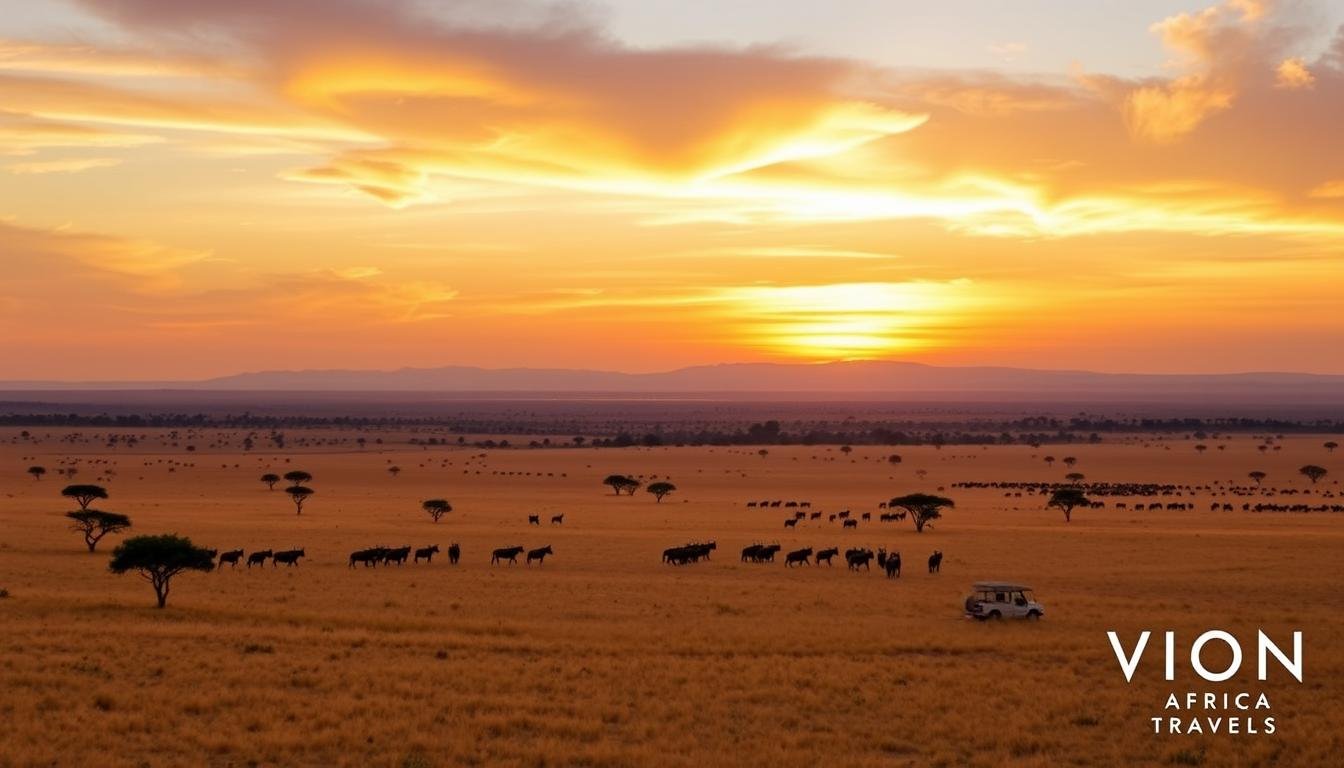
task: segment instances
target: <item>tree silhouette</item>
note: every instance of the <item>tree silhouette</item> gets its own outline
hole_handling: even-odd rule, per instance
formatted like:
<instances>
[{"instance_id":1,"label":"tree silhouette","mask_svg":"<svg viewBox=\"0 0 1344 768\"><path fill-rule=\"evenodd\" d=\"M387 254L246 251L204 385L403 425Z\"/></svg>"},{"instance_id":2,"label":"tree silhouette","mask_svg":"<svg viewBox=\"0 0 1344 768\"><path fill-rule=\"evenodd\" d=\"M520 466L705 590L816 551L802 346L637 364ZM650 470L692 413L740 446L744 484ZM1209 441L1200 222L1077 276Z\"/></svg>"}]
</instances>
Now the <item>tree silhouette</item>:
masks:
<instances>
[{"instance_id":1,"label":"tree silhouette","mask_svg":"<svg viewBox=\"0 0 1344 768\"><path fill-rule=\"evenodd\" d=\"M102 486L87 484L68 485L60 491L62 496L75 500L82 510L87 510L90 503L95 500L108 498L108 492Z\"/></svg>"},{"instance_id":2,"label":"tree silhouette","mask_svg":"<svg viewBox=\"0 0 1344 768\"><path fill-rule=\"evenodd\" d=\"M1077 458L1072 456L1065 456L1062 460L1065 465L1070 467L1074 466L1077 462Z\"/></svg>"},{"instance_id":3,"label":"tree silhouette","mask_svg":"<svg viewBox=\"0 0 1344 768\"><path fill-rule=\"evenodd\" d=\"M1325 468L1315 465L1305 465L1299 469L1299 473L1309 478L1312 483L1314 484L1328 473Z\"/></svg>"},{"instance_id":4,"label":"tree silhouette","mask_svg":"<svg viewBox=\"0 0 1344 768\"><path fill-rule=\"evenodd\" d=\"M1202 454L1204 452L1208 450L1208 446L1204 444L1197 444L1193 447L1196 451Z\"/></svg>"},{"instance_id":5,"label":"tree silhouette","mask_svg":"<svg viewBox=\"0 0 1344 768\"><path fill-rule=\"evenodd\" d=\"M313 477L310 473L300 470L293 470L283 475L283 479L295 486L301 486L311 481Z\"/></svg>"},{"instance_id":6,"label":"tree silhouette","mask_svg":"<svg viewBox=\"0 0 1344 768\"><path fill-rule=\"evenodd\" d=\"M66 516L72 520L72 530L82 533L89 551L94 552L99 541L106 535L119 532L131 527L131 521L126 515L95 510L67 511Z\"/></svg>"},{"instance_id":7,"label":"tree silhouette","mask_svg":"<svg viewBox=\"0 0 1344 768\"><path fill-rule=\"evenodd\" d=\"M434 522L439 522L440 518L446 514L452 511L452 506L446 499L430 499L422 502L422 509L430 515Z\"/></svg>"},{"instance_id":8,"label":"tree silhouette","mask_svg":"<svg viewBox=\"0 0 1344 768\"><path fill-rule=\"evenodd\" d=\"M172 534L132 537L117 547L113 553L108 567L113 573L123 574L129 571L136 571L153 586L157 600L157 606L161 609L165 607L171 580L176 576L188 570L209 571L214 567L213 554L209 551L195 546L190 539Z\"/></svg>"},{"instance_id":9,"label":"tree silhouette","mask_svg":"<svg viewBox=\"0 0 1344 768\"><path fill-rule=\"evenodd\" d=\"M577 447L582 447L586 440L585 436L574 436L572 439L573 444Z\"/></svg>"},{"instance_id":10,"label":"tree silhouette","mask_svg":"<svg viewBox=\"0 0 1344 768\"><path fill-rule=\"evenodd\" d=\"M289 495L296 506L296 514L301 515L303 504L315 491L308 487L300 485L296 485L285 488L285 492Z\"/></svg>"},{"instance_id":11,"label":"tree silhouette","mask_svg":"<svg viewBox=\"0 0 1344 768\"><path fill-rule=\"evenodd\" d=\"M47 473L46 467L35 465L30 467L26 470L28 474L32 475L34 479L40 481L43 475Z\"/></svg>"},{"instance_id":12,"label":"tree silhouette","mask_svg":"<svg viewBox=\"0 0 1344 768\"><path fill-rule=\"evenodd\" d=\"M893 498L888 503L889 508L898 508L906 510L912 518L917 532L921 532L932 521L941 517L941 509L946 508L951 508L955 506L954 501L948 498L929 494L917 493Z\"/></svg>"},{"instance_id":13,"label":"tree silhouette","mask_svg":"<svg viewBox=\"0 0 1344 768\"><path fill-rule=\"evenodd\" d=\"M603 484L612 487L615 495L620 495L623 490L631 495L642 485L639 481L627 476L621 475L610 475L603 480Z\"/></svg>"},{"instance_id":14,"label":"tree silhouette","mask_svg":"<svg viewBox=\"0 0 1344 768\"><path fill-rule=\"evenodd\" d=\"M1082 473L1076 472L1072 472L1065 475L1066 479L1076 485L1082 481L1086 476Z\"/></svg>"},{"instance_id":15,"label":"tree silhouette","mask_svg":"<svg viewBox=\"0 0 1344 768\"><path fill-rule=\"evenodd\" d=\"M851 445L842 445L839 450L847 456L852 453L853 449Z\"/></svg>"},{"instance_id":16,"label":"tree silhouette","mask_svg":"<svg viewBox=\"0 0 1344 768\"><path fill-rule=\"evenodd\" d=\"M1046 455L1043 459L1048 466L1053 466L1053 464L1056 460L1054 456L1050 455Z\"/></svg>"},{"instance_id":17,"label":"tree silhouette","mask_svg":"<svg viewBox=\"0 0 1344 768\"><path fill-rule=\"evenodd\" d=\"M1332 453L1338 447L1338 443L1334 441L1326 441L1323 445L1328 452Z\"/></svg>"},{"instance_id":18,"label":"tree silhouette","mask_svg":"<svg viewBox=\"0 0 1344 768\"><path fill-rule=\"evenodd\" d=\"M677 490L676 486L669 482L660 482L651 483L645 490L655 496L656 501L660 503L663 497Z\"/></svg>"},{"instance_id":19,"label":"tree silhouette","mask_svg":"<svg viewBox=\"0 0 1344 768\"><path fill-rule=\"evenodd\" d=\"M280 476L273 473L267 473L260 476L260 481L264 483L268 486L268 489L273 491L275 485L282 479Z\"/></svg>"},{"instance_id":20,"label":"tree silhouette","mask_svg":"<svg viewBox=\"0 0 1344 768\"><path fill-rule=\"evenodd\" d=\"M899 454L891 454L888 458L888 462L893 465L901 464L903 460Z\"/></svg>"},{"instance_id":21,"label":"tree silhouette","mask_svg":"<svg viewBox=\"0 0 1344 768\"><path fill-rule=\"evenodd\" d=\"M394 465L387 468L387 470L394 478L397 477L402 470L399 466Z\"/></svg>"},{"instance_id":22,"label":"tree silhouette","mask_svg":"<svg viewBox=\"0 0 1344 768\"><path fill-rule=\"evenodd\" d=\"M1085 506L1090 503L1083 492L1079 489L1073 488L1063 488L1053 492L1051 497L1046 506L1060 508L1064 513L1066 523L1071 522L1071 511L1078 506Z\"/></svg>"},{"instance_id":23,"label":"tree silhouette","mask_svg":"<svg viewBox=\"0 0 1344 768\"><path fill-rule=\"evenodd\" d=\"M768 449L761 448L756 453L763 458L768 457L769 453Z\"/></svg>"},{"instance_id":24,"label":"tree silhouette","mask_svg":"<svg viewBox=\"0 0 1344 768\"><path fill-rule=\"evenodd\" d=\"M1257 470L1248 473L1248 477L1253 480L1254 480L1258 487L1262 482L1266 478L1267 474L1266 472Z\"/></svg>"}]
</instances>

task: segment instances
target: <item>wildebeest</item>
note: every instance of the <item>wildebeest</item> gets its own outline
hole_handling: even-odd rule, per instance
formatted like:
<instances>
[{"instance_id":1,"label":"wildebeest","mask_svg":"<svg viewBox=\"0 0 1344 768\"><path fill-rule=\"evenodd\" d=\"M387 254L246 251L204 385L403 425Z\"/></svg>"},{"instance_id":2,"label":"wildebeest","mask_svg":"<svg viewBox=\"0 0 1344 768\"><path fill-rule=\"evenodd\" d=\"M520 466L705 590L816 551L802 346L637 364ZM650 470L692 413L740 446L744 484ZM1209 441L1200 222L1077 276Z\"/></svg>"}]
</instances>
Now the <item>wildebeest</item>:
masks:
<instances>
[{"instance_id":1,"label":"wildebeest","mask_svg":"<svg viewBox=\"0 0 1344 768\"><path fill-rule=\"evenodd\" d=\"M815 561L819 565L822 561L826 562L828 566L832 565L831 559L838 553L838 548L829 548L818 551L815 557Z\"/></svg>"},{"instance_id":2,"label":"wildebeest","mask_svg":"<svg viewBox=\"0 0 1344 768\"><path fill-rule=\"evenodd\" d=\"M784 521L784 528L792 528L796 527L798 520L795 518L791 518Z\"/></svg>"},{"instance_id":3,"label":"wildebeest","mask_svg":"<svg viewBox=\"0 0 1344 768\"><path fill-rule=\"evenodd\" d=\"M901 569L901 556L899 552L892 552L887 555L884 568L888 578L899 578Z\"/></svg>"},{"instance_id":4,"label":"wildebeest","mask_svg":"<svg viewBox=\"0 0 1344 768\"><path fill-rule=\"evenodd\" d=\"M809 520L819 520L822 516L823 513L819 512L812 512L809 516Z\"/></svg>"},{"instance_id":5,"label":"wildebeest","mask_svg":"<svg viewBox=\"0 0 1344 768\"><path fill-rule=\"evenodd\" d=\"M791 567L796 564L801 564L805 565L809 564L809 559L813 553L813 549L809 547L804 549L796 550L786 554L786 567Z\"/></svg>"},{"instance_id":6,"label":"wildebeest","mask_svg":"<svg viewBox=\"0 0 1344 768\"><path fill-rule=\"evenodd\" d=\"M254 565L264 565L265 561L273 555L272 550L268 550L252 552L247 556L246 564L249 569Z\"/></svg>"},{"instance_id":7,"label":"wildebeest","mask_svg":"<svg viewBox=\"0 0 1344 768\"><path fill-rule=\"evenodd\" d=\"M242 557L245 552L241 549L223 552L219 557L219 567L226 563L230 564L232 568L236 568L236 564Z\"/></svg>"},{"instance_id":8,"label":"wildebeest","mask_svg":"<svg viewBox=\"0 0 1344 768\"><path fill-rule=\"evenodd\" d=\"M526 549L522 546L514 546L512 547L498 548L492 551L491 565L496 564L502 560L507 560L512 564L516 564L516 557Z\"/></svg>"},{"instance_id":9,"label":"wildebeest","mask_svg":"<svg viewBox=\"0 0 1344 768\"><path fill-rule=\"evenodd\" d=\"M387 553L387 549L382 547L377 547L355 551L350 554L348 567L353 568L356 563L361 563L368 567L376 567L378 563L382 562Z\"/></svg>"},{"instance_id":10,"label":"wildebeest","mask_svg":"<svg viewBox=\"0 0 1344 768\"><path fill-rule=\"evenodd\" d=\"M528 520L529 524L534 525L540 525L540 515L529 515Z\"/></svg>"},{"instance_id":11,"label":"wildebeest","mask_svg":"<svg viewBox=\"0 0 1344 768\"><path fill-rule=\"evenodd\" d=\"M871 521L872 517L871 513L865 512L866 513L862 513L862 519L866 521Z\"/></svg>"},{"instance_id":12,"label":"wildebeest","mask_svg":"<svg viewBox=\"0 0 1344 768\"><path fill-rule=\"evenodd\" d=\"M386 550L383 559L384 564L395 562L399 566L403 565L405 561L409 558L412 548L409 544L403 547L390 549Z\"/></svg>"},{"instance_id":13,"label":"wildebeest","mask_svg":"<svg viewBox=\"0 0 1344 768\"><path fill-rule=\"evenodd\" d=\"M843 523L843 528L857 528L858 524L857 520L850 519L846 519Z\"/></svg>"},{"instance_id":14,"label":"wildebeest","mask_svg":"<svg viewBox=\"0 0 1344 768\"><path fill-rule=\"evenodd\" d=\"M841 519L848 519L851 513L850 510L843 510L836 515Z\"/></svg>"},{"instance_id":15,"label":"wildebeest","mask_svg":"<svg viewBox=\"0 0 1344 768\"><path fill-rule=\"evenodd\" d=\"M459 544L455 542L449 546L448 553L450 564L455 565L458 563L461 551Z\"/></svg>"},{"instance_id":16,"label":"wildebeest","mask_svg":"<svg viewBox=\"0 0 1344 768\"><path fill-rule=\"evenodd\" d=\"M440 551L438 545L433 545L428 547L419 548L415 550L413 563L418 563L422 558L428 562L432 562L432 556Z\"/></svg>"},{"instance_id":17,"label":"wildebeest","mask_svg":"<svg viewBox=\"0 0 1344 768\"><path fill-rule=\"evenodd\" d=\"M928 571L930 574L940 572L940 568L943 557L943 553L936 550L928 559Z\"/></svg>"},{"instance_id":18,"label":"wildebeest","mask_svg":"<svg viewBox=\"0 0 1344 768\"><path fill-rule=\"evenodd\" d=\"M292 549L274 553L272 559L273 567L277 567L282 562L290 566L296 566L300 558L306 556L305 549Z\"/></svg>"},{"instance_id":19,"label":"wildebeest","mask_svg":"<svg viewBox=\"0 0 1344 768\"><path fill-rule=\"evenodd\" d=\"M683 565L705 559L709 559L710 553L717 548L715 541L700 543L689 543L685 545L664 550L662 558L664 563L676 565Z\"/></svg>"},{"instance_id":20,"label":"wildebeest","mask_svg":"<svg viewBox=\"0 0 1344 768\"><path fill-rule=\"evenodd\" d=\"M870 570L870 562L875 556L874 551L864 548L846 550L846 560L848 568L852 570L857 570L860 566L866 570Z\"/></svg>"},{"instance_id":21,"label":"wildebeest","mask_svg":"<svg viewBox=\"0 0 1344 768\"><path fill-rule=\"evenodd\" d=\"M529 565L535 560L540 564L544 564L544 560L547 555L554 554L550 545L541 548L530 550L527 553L525 564Z\"/></svg>"},{"instance_id":22,"label":"wildebeest","mask_svg":"<svg viewBox=\"0 0 1344 768\"><path fill-rule=\"evenodd\" d=\"M563 514L564 513L552 516L550 521L552 525L563 524L565 515Z\"/></svg>"}]
</instances>

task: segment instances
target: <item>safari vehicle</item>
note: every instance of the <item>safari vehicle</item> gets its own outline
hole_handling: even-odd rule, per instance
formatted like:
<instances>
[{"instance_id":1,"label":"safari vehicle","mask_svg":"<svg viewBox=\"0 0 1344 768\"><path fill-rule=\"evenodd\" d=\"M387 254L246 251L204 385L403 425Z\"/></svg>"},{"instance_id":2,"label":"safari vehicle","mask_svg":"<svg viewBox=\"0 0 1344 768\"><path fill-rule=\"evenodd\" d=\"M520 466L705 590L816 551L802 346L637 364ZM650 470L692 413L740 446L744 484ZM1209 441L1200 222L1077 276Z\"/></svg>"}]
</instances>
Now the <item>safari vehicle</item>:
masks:
<instances>
[{"instance_id":1,"label":"safari vehicle","mask_svg":"<svg viewBox=\"0 0 1344 768\"><path fill-rule=\"evenodd\" d=\"M1033 590L1028 586L1004 582L978 582L973 585L972 594L967 597L965 603L966 616L980 620L995 620L1005 618L1018 618L1034 620L1041 618L1045 612L1043 606L1034 599Z\"/></svg>"}]
</instances>

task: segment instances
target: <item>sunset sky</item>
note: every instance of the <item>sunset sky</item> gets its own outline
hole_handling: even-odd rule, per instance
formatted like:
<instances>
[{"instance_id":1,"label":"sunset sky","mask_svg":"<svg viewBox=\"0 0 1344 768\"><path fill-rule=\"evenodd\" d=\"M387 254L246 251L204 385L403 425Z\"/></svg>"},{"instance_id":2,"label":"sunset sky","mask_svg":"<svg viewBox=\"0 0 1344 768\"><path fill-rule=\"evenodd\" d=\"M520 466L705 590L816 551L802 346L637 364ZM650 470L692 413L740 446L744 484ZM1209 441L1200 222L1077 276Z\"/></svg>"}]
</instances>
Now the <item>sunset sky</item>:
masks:
<instances>
[{"instance_id":1,"label":"sunset sky","mask_svg":"<svg viewBox=\"0 0 1344 768\"><path fill-rule=\"evenodd\" d=\"M1344 5L1323 1L964 2L623 0L560 4L513 0L83 0L0 2L0 379L191 379L258 369L452 365L575 367L646 371L717 362L897 359L934 363L1163 372L1288 370L1344 373Z\"/></svg>"}]
</instances>

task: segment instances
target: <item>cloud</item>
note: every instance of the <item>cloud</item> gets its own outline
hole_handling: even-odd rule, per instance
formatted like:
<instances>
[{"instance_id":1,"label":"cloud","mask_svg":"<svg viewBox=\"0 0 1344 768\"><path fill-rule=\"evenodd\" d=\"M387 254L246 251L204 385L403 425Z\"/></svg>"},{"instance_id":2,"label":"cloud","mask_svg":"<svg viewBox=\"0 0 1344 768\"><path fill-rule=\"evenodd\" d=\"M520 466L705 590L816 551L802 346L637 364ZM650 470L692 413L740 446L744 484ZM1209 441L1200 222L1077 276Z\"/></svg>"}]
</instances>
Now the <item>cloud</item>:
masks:
<instances>
[{"instance_id":1,"label":"cloud","mask_svg":"<svg viewBox=\"0 0 1344 768\"><path fill-rule=\"evenodd\" d=\"M20 175L31 174L75 173L98 168L114 167L121 164L121 160L117 158L72 158L67 159L18 163L8 165L4 168L11 173Z\"/></svg>"},{"instance_id":2,"label":"cloud","mask_svg":"<svg viewBox=\"0 0 1344 768\"><path fill-rule=\"evenodd\" d=\"M1292 90L1311 88L1316 80L1301 58L1286 58L1277 66L1275 82L1276 87Z\"/></svg>"}]
</instances>

